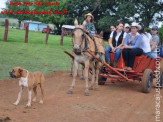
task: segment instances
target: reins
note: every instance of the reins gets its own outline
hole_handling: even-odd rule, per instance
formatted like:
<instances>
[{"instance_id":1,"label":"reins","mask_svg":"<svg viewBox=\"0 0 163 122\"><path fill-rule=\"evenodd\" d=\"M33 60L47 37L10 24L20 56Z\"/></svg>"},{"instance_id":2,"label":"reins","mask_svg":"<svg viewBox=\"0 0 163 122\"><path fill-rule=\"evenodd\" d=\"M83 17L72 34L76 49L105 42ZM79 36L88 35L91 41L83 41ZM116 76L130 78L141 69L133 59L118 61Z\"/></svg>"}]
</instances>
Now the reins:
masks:
<instances>
[{"instance_id":1,"label":"reins","mask_svg":"<svg viewBox=\"0 0 163 122\"><path fill-rule=\"evenodd\" d=\"M84 46L83 52L87 51L88 48L89 50L88 44L88 40L89 42L88 37L89 36L91 38L94 43L95 47L95 54L99 53L98 52L98 50L96 42L94 36L88 32L84 29L77 27L73 30L72 34L73 33L78 29L82 30L84 34L83 33L82 40L84 39L85 43L85 48ZM81 42L81 44L82 44L82 43ZM81 45L80 44L80 46L81 46Z\"/></svg>"}]
</instances>

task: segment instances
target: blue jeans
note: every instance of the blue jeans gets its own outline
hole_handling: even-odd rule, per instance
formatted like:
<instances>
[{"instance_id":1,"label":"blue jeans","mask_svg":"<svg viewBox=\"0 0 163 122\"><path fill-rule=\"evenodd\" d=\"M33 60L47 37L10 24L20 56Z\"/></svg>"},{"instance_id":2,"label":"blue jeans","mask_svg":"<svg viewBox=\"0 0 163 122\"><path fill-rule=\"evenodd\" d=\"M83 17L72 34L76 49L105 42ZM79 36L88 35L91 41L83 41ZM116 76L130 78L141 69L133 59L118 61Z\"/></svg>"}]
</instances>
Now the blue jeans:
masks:
<instances>
[{"instance_id":1,"label":"blue jeans","mask_svg":"<svg viewBox=\"0 0 163 122\"><path fill-rule=\"evenodd\" d=\"M117 48L115 52L114 61L118 61L121 55L121 49L119 48ZM109 45L108 47L105 48L105 57L106 59L110 59L110 53L112 49Z\"/></svg>"},{"instance_id":2,"label":"blue jeans","mask_svg":"<svg viewBox=\"0 0 163 122\"><path fill-rule=\"evenodd\" d=\"M157 57L157 52L147 52L149 53L145 53L143 54L153 59L156 59Z\"/></svg>"}]
</instances>

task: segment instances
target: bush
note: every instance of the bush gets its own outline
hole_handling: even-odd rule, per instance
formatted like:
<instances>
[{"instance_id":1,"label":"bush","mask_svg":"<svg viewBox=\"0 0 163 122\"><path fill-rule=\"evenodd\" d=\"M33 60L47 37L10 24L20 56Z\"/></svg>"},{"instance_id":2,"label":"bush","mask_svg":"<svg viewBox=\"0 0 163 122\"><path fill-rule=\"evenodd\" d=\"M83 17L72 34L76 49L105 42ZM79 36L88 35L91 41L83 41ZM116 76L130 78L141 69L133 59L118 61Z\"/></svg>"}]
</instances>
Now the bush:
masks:
<instances>
[{"instance_id":1,"label":"bush","mask_svg":"<svg viewBox=\"0 0 163 122\"><path fill-rule=\"evenodd\" d=\"M163 25L160 29L159 27L159 32L158 30L160 38L160 42L163 46Z\"/></svg>"},{"instance_id":2,"label":"bush","mask_svg":"<svg viewBox=\"0 0 163 122\"><path fill-rule=\"evenodd\" d=\"M5 22L3 20L1 23L1 26L5 26Z\"/></svg>"},{"instance_id":3,"label":"bush","mask_svg":"<svg viewBox=\"0 0 163 122\"><path fill-rule=\"evenodd\" d=\"M145 28L146 32L150 33L152 29L150 28Z\"/></svg>"}]
</instances>

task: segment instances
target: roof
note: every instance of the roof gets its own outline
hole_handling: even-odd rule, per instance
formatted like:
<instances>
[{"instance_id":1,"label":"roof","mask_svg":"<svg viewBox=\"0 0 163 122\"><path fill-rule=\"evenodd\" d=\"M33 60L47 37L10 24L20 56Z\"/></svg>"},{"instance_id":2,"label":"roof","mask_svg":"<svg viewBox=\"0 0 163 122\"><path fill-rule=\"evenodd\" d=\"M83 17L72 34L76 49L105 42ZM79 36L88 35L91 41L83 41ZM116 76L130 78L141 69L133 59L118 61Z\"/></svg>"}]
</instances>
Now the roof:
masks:
<instances>
[{"instance_id":1,"label":"roof","mask_svg":"<svg viewBox=\"0 0 163 122\"><path fill-rule=\"evenodd\" d=\"M28 23L41 24L45 24L46 26L46 24L41 22L35 21L31 21L25 20L22 22L27 23L28 21Z\"/></svg>"},{"instance_id":2,"label":"roof","mask_svg":"<svg viewBox=\"0 0 163 122\"><path fill-rule=\"evenodd\" d=\"M68 25L63 25L62 27L66 28L67 29L74 29L75 27L76 26Z\"/></svg>"}]
</instances>

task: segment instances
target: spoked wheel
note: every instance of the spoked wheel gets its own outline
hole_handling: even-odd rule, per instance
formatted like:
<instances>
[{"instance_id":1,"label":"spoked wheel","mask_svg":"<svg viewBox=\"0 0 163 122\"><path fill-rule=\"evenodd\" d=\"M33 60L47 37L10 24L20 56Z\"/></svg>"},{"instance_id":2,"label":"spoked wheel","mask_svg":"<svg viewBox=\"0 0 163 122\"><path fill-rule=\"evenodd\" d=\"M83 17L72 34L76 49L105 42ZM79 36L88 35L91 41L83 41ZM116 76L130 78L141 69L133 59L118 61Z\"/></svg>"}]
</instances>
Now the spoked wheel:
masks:
<instances>
[{"instance_id":1,"label":"spoked wheel","mask_svg":"<svg viewBox=\"0 0 163 122\"><path fill-rule=\"evenodd\" d=\"M99 76L98 80L98 84L101 85L105 85L105 83L107 79L107 78L100 76ZM105 73L105 67L102 67L100 71L100 73Z\"/></svg>"},{"instance_id":2,"label":"spoked wheel","mask_svg":"<svg viewBox=\"0 0 163 122\"><path fill-rule=\"evenodd\" d=\"M98 80L98 84L101 85L105 85L106 80L108 79L100 76Z\"/></svg>"},{"instance_id":3,"label":"spoked wheel","mask_svg":"<svg viewBox=\"0 0 163 122\"><path fill-rule=\"evenodd\" d=\"M150 69L146 69L143 75L142 82L142 91L146 93L149 93L151 90L153 83L153 71Z\"/></svg>"}]
</instances>

